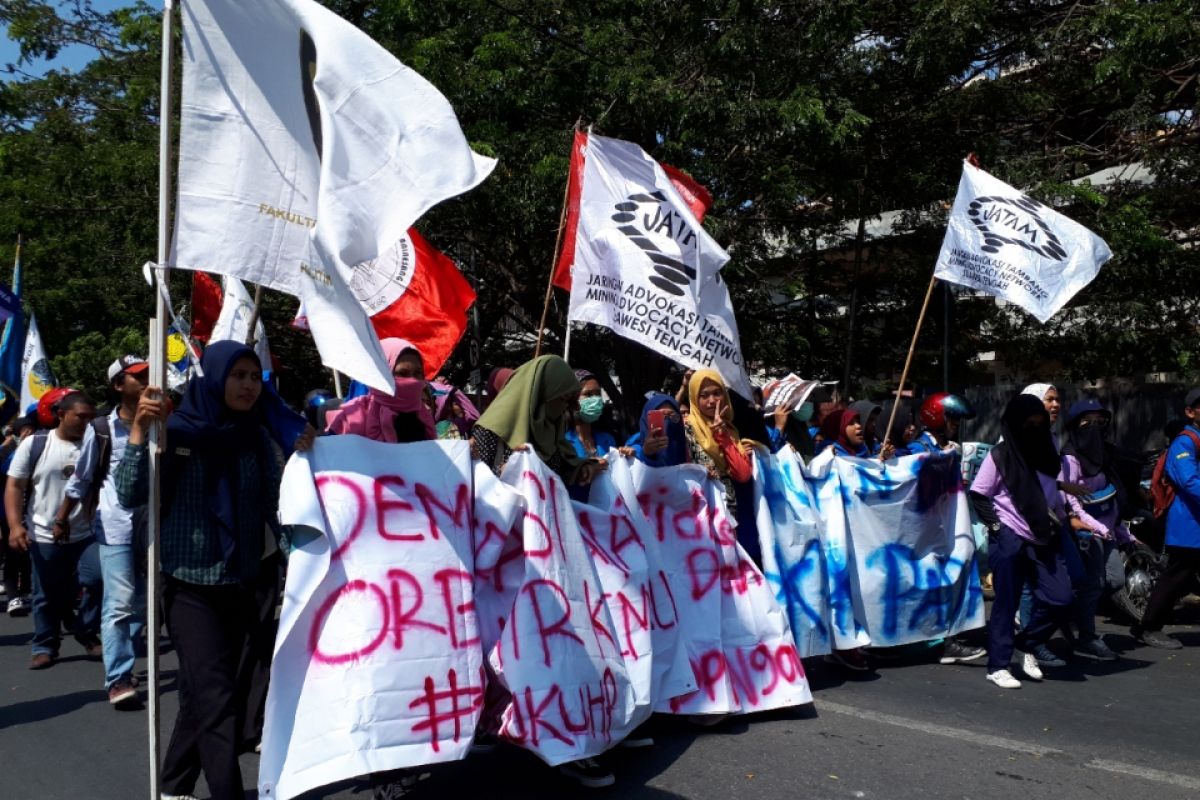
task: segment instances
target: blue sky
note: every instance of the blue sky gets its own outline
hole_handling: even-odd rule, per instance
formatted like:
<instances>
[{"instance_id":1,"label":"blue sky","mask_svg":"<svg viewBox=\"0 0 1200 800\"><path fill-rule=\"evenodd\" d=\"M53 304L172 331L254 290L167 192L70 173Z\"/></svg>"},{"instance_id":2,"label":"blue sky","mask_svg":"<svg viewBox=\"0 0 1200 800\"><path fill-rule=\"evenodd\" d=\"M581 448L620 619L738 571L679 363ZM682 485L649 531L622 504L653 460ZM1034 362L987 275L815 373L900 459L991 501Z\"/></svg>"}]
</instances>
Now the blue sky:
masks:
<instances>
[{"instance_id":1,"label":"blue sky","mask_svg":"<svg viewBox=\"0 0 1200 800\"><path fill-rule=\"evenodd\" d=\"M87 47L75 46L64 50L51 62L40 61L32 65L22 67L25 71L36 74L40 74L51 68L77 70L83 66L95 56L95 51ZM19 46L8 37L7 25L0 24L0 67L11 63L15 64L19 56ZM106 11L133 5L132 0L92 0L92 6L99 11ZM152 5L161 5L157 0L150 0ZM6 78L0 73L0 81Z\"/></svg>"}]
</instances>

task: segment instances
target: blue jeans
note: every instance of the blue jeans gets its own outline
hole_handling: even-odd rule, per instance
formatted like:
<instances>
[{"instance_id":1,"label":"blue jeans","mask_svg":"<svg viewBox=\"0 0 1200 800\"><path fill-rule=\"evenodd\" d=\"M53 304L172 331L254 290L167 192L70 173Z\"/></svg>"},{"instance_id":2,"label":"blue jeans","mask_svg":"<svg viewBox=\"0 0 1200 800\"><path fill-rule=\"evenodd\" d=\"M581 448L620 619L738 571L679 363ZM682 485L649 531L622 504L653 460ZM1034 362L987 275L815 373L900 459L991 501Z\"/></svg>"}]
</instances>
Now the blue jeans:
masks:
<instances>
[{"instance_id":1,"label":"blue jeans","mask_svg":"<svg viewBox=\"0 0 1200 800\"><path fill-rule=\"evenodd\" d=\"M132 676L135 663L135 642L144 632L146 608L144 570L138 568L137 557L138 551L133 544L112 545L99 544L99 560L104 586L100 627L105 671L105 689L110 688L119 681L128 681Z\"/></svg>"},{"instance_id":2,"label":"blue jeans","mask_svg":"<svg viewBox=\"0 0 1200 800\"><path fill-rule=\"evenodd\" d=\"M32 567L34 636L32 642L32 654L58 655L62 629L66 628L81 641L96 641L100 628L100 607L103 588L98 556L98 546L92 537L85 540L66 544L32 542L30 548ZM83 591L76 610L76 602L81 586Z\"/></svg>"}]
</instances>

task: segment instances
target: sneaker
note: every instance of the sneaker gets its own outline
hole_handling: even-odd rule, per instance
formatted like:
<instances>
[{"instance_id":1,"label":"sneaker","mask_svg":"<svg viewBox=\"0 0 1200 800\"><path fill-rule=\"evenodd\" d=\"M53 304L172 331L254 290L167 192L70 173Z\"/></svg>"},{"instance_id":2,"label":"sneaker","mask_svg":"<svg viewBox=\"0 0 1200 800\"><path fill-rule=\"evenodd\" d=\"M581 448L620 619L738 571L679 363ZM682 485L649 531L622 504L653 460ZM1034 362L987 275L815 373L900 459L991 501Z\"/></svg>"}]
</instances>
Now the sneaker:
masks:
<instances>
[{"instance_id":1,"label":"sneaker","mask_svg":"<svg viewBox=\"0 0 1200 800\"><path fill-rule=\"evenodd\" d=\"M585 788L604 788L615 784L615 776L595 758L585 758L559 765L558 770L561 775L575 781Z\"/></svg>"},{"instance_id":2,"label":"sneaker","mask_svg":"<svg viewBox=\"0 0 1200 800\"><path fill-rule=\"evenodd\" d=\"M28 668L31 670L42 670L50 668L55 662L55 657L44 653L40 653L32 655Z\"/></svg>"},{"instance_id":3,"label":"sneaker","mask_svg":"<svg viewBox=\"0 0 1200 800\"><path fill-rule=\"evenodd\" d=\"M986 656L986 649L965 644L953 639L947 639L938 663L945 665L970 662Z\"/></svg>"},{"instance_id":4,"label":"sneaker","mask_svg":"<svg viewBox=\"0 0 1200 800\"><path fill-rule=\"evenodd\" d=\"M108 702L117 709L134 709L143 707L140 698L135 688L127 681L116 681L108 690Z\"/></svg>"},{"instance_id":5,"label":"sneaker","mask_svg":"<svg viewBox=\"0 0 1200 800\"><path fill-rule=\"evenodd\" d=\"M636 731L628 737L620 742L620 746L627 749L636 749L649 748L655 746L655 741L651 736L638 734Z\"/></svg>"},{"instance_id":6,"label":"sneaker","mask_svg":"<svg viewBox=\"0 0 1200 800\"><path fill-rule=\"evenodd\" d=\"M1135 629L1130 629L1135 639L1148 646L1164 649L1173 650L1182 649L1183 645L1176 639L1165 634L1160 631L1139 631Z\"/></svg>"},{"instance_id":7,"label":"sneaker","mask_svg":"<svg viewBox=\"0 0 1200 800\"><path fill-rule=\"evenodd\" d=\"M987 674L986 677L988 681L992 682L1000 688L1007 689L1020 689L1022 685L1007 669L1001 669Z\"/></svg>"},{"instance_id":8,"label":"sneaker","mask_svg":"<svg viewBox=\"0 0 1200 800\"><path fill-rule=\"evenodd\" d=\"M1037 664L1046 667L1061 667L1066 665L1066 662L1055 654L1047 645L1043 644L1032 648L1030 652L1036 659Z\"/></svg>"},{"instance_id":9,"label":"sneaker","mask_svg":"<svg viewBox=\"0 0 1200 800\"><path fill-rule=\"evenodd\" d=\"M372 794L373 800L397 800L409 796L413 793L419 782L430 777L431 773L402 768L385 774L390 779L380 783L374 787ZM377 777L383 778L383 774Z\"/></svg>"},{"instance_id":10,"label":"sneaker","mask_svg":"<svg viewBox=\"0 0 1200 800\"><path fill-rule=\"evenodd\" d=\"M1038 665L1038 658L1031 652L1021 654L1022 658L1021 669L1026 678L1033 681L1042 681L1044 676Z\"/></svg>"},{"instance_id":11,"label":"sneaker","mask_svg":"<svg viewBox=\"0 0 1200 800\"><path fill-rule=\"evenodd\" d=\"M86 654L89 658L98 659L103 657L103 650L102 645L99 639L93 635L80 635L75 637L80 646L84 648Z\"/></svg>"},{"instance_id":12,"label":"sneaker","mask_svg":"<svg viewBox=\"0 0 1200 800\"><path fill-rule=\"evenodd\" d=\"M200 800L196 796L188 794L184 795L180 795L161 793L160 796L160 800Z\"/></svg>"},{"instance_id":13,"label":"sneaker","mask_svg":"<svg viewBox=\"0 0 1200 800\"><path fill-rule=\"evenodd\" d=\"M20 617L29 616L31 609L31 604L27 598L18 596L11 599L7 605L7 613L13 617Z\"/></svg>"},{"instance_id":14,"label":"sneaker","mask_svg":"<svg viewBox=\"0 0 1200 800\"><path fill-rule=\"evenodd\" d=\"M831 653L825 656L825 662L841 666L852 671L861 672L869 671L870 668L864 655L859 648L845 650L835 650Z\"/></svg>"},{"instance_id":15,"label":"sneaker","mask_svg":"<svg viewBox=\"0 0 1200 800\"><path fill-rule=\"evenodd\" d=\"M1097 638L1092 640L1084 642L1079 642L1073 650L1074 655L1084 658L1102 661L1115 661L1119 659L1119 656L1107 646L1101 638Z\"/></svg>"}]
</instances>

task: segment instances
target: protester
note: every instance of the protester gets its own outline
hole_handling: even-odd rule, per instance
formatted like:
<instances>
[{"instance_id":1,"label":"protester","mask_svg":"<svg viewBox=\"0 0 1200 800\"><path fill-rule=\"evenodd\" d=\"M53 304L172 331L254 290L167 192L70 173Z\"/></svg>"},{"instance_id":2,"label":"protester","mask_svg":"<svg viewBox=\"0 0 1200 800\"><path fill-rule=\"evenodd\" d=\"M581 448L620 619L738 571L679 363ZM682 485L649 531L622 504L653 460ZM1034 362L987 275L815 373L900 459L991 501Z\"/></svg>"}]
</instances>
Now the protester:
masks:
<instances>
[{"instance_id":1,"label":"protester","mask_svg":"<svg viewBox=\"0 0 1200 800\"><path fill-rule=\"evenodd\" d=\"M244 793L238 758L239 741L236 678L248 622L256 618L252 590L262 564L265 528L278 536L278 499L281 474L278 448L303 450L310 447L314 433L293 411L292 420L276 394L264 390L262 367L252 348L233 341L212 342L202 356L203 377L192 378L178 410L167 421L162 470L161 568L164 576L163 597L167 626L179 658L179 711L161 771L164 794L188 797L202 770L213 799L241 799ZM139 507L148 500L149 459L147 442L151 423L166 417L160 390L151 387L143 393L116 477L117 499L127 508ZM298 421L304 432L291 441L276 441L270 431Z\"/></svg>"},{"instance_id":2,"label":"protester","mask_svg":"<svg viewBox=\"0 0 1200 800\"><path fill-rule=\"evenodd\" d=\"M58 513L59 518L68 518L77 504L96 509L93 524L103 582L103 599L100 628L105 670L105 687L110 704L117 708L135 708L141 705L134 682L135 646L144 634L146 603L144 590L146 531L145 507L127 508L116 498L115 471L122 459L139 400L146 385L149 365L140 357L126 354L108 367L109 388L115 406L107 417L95 420L86 430L77 467L66 487L66 496Z\"/></svg>"},{"instance_id":3,"label":"protester","mask_svg":"<svg viewBox=\"0 0 1200 800\"><path fill-rule=\"evenodd\" d=\"M645 403L639 419L639 431L627 441L626 446L631 448L638 459L649 466L660 467L674 466L688 462L688 446L684 423L675 399L663 393L650 393ZM652 425L651 413L656 411L662 416L662 427L658 428Z\"/></svg>"},{"instance_id":4,"label":"protester","mask_svg":"<svg viewBox=\"0 0 1200 800\"><path fill-rule=\"evenodd\" d=\"M821 435L825 447L831 447L837 456L867 458L870 454L864 440L863 426L858 412L848 408L833 410L824 417L821 427Z\"/></svg>"},{"instance_id":5,"label":"protester","mask_svg":"<svg viewBox=\"0 0 1200 800\"><path fill-rule=\"evenodd\" d=\"M581 387L577 410L571 414L573 424L567 428L566 436L574 448L576 454L580 459L593 458L603 458L609 450L616 447L615 437L607 431L598 429L596 425L604 414L606 406L599 381L592 373L586 370L575 370L575 376Z\"/></svg>"},{"instance_id":6,"label":"protester","mask_svg":"<svg viewBox=\"0 0 1200 800\"><path fill-rule=\"evenodd\" d=\"M685 432L692 461L708 468L710 475L724 483L726 503L731 517L736 520L737 540L756 564L761 564L761 550L758 538L753 501L753 471L751 451L756 442L741 437L733 422L733 412L729 394L720 375L712 370L704 369L693 372L689 384L689 399L692 412Z\"/></svg>"},{"instance_id":7,"label":"protester","mask_svg":"<svg viewBox=\"0 0 1200 800\"><path fill-rule=\"evenodd\" d=\"M521 366L511 375L503 389L484 412L473 429L472 445L474 454L498 476L514 450L529 448L569 485L588 485L596 474L607 467L605 460L581 457L568 439L569 412L576 407L582 386L576 374L564 360L557 356L548 355L539 357ZM596 758L586 758L559 765L558 772L587 788L601 788L615 783L615 776Z\"/></svg>"},{"instance_id":8,"label":"protester","mask_svg":"<svg viewBox=\"0 0 1200 800\"><path fill-rule=\"evenodd\" d=\"M426 383L422 390L422 402L432 418L435 419L435 431L437 440L463 440L467 438L454 423L449 420L436 421L438 409L437 400L431 383Z\"/></svg>"},{"instance_id":9,"label":"protester","mask_svg":"<svg viewBox=\"0 0 1200 800\"><path fill-rule=\"evenodd\" d=\"M1049 433L1049 416L1041 400L1022 393L1008 402L1002 420L1003 441L989 452L971 487L970 496L978 515L989 528L989 554L995 597L988 625L988 656L987 679L1003 689L1017 689L1022 685L1009 671L1015 645L1022 654L1022 671L1029 680L1040 681L1043 677L1031 648L1045 644L1054 629L1066 619L1072 600L1071 585L1061 547L1061 535L1068 514L1057 481L1061 464ZM1035 585L1035 599L1029 623L1014 638L1015 614L1025 580Z\"/></svg>"},{"instance_id":10,"label":"protester","mask_svg":"<svg viewBox=\"0 0 1200 800\"><path fill-rule=\"evenodd\" d=\"M1162 632L1162 628L1178 600L1190 592L1200 571L1200 468L1197 461L1200 456L1200 386L1189 391L1185 399L1183 412L1188 425L1170 442L1165 459L1166 475L1176 494L1166 513L1166 544L1168 561L1166 572L1159 577L1148 601L1141 621L1130 630L1134 638L1146 645L1167 649L1181 649L1182 642Z\"/></svg>"},{"instance_id":11,"label":"protester","mask_svg":"<svg viewBox=\"0 0 1200 800\"><path fill-rule=\"evenodd\" d=\"M1061 406L1058 390L1053 384L1045 383L1035 383L1027 386L1022 390L1022 394L1033 396L1042 401L1049 418L1049 424L1052 431L1060 416Z\"/></svg>"},{"instance_id":12,"label":"protester","mask_svg":"<svg viewBox=\"0 0 1200 800\"><path fill-rule=\"evenodd\" d=\"M390 395L373 387L366 394L346 402L337 410L328 412L328 432L335 434L356 434L375 441L397 443L429 440L438 438L433 416L425 401L425 383L423 379L423 362L419 351L408 341L396 338L388 338L381 341L384 354L395 378L394 393Z\"/></svg>"},{"instance_id":13,"label":"protester","mask_svg":"<svg viewBox=\"0 0 1200 800\"><path fill-rule=\"evenodd\" d=\"M961 420L973 418L974 412L967 400L958 395L942 392L927 397L922 403L918 416L921 428L920 432L907 446L900 454L936 453L956 450L955 441L959 432Z\"/></svg>"},{"instance_id":14,"label":"protester","mask_svg":"<svg viewBox=\"0 0 1200 800\"><path fill-rule=\"evenodd\" d=\"M32 607L32 578L29 552L10 547L9 542L10 531L5 513L0 530L0 554L3 558L3 582L7 599L6 612L13 617L22 617L30 614ZM37 427L36 415L26 415L16 419L13 423L9 434L0 448L0 462L3 466L3 475L7 476L10 465L20 442L35 432Z\"/></svg>"},{"instance_id":15,"label":"protester","mask_svg":"<svg viewBox=\"0 0 1200 800\"><path fill-rule=\"evenodd\" d=\"M1078 635L1074 649L1076 656L1110 662L1118 658L1097 633L1095 619L1099 602L1103 594L1110 557L1118 547L1129 547L1137 542L1121 519L1121 509L1128 507L1124 485L1118 474L1112 447L1106 438L1111 415L1096 399L1079 400L1071 406L1066 417L1066 441L1062 450L1063 481L1086 487L1090 493L1082 498L1068 492L1063 495L1071 514L1072 542L1064 549L1069 562L1076 561L1076 624Z\"/></svg>"},{"instance_id":16,"label":"protester","mask_svg":"<svg viewBox=\"0 0 1200 800\"><path fill-rule=\"evenodd\" d=\"M778 380L769 382L764 389L769 404L773 402L775 406L770 413L771 425L768 430L772 452L777 452L789 443L804 460L811 459L815 452L813 438L810 434L808 424L814 414L814 405L811 400L812 390L804 391L805 382L794 380L790 381Z\"/></svg>"},{"instance_id":17,"label":"protester","mask_svg":"<svg viewBox=\"0 0 1200 800\"><path fill-rule=\"evenodd\" d=\"M495 400L511 378L515 371L511 368L505 367L498 367L492 369L485 384L487 395L485 407Z\"/></svg>"},{"instance_id":18,"label":"protester","mask_svg":"<svg viewBox=\"0 0 1200 800\"><path fill-rule=\"evenodd\" d=\"M31 435L21 442L10 466L5 501L12 549L30 552L32 565L34 634L29 669L39 670L52 666L59 656L61 629L74 621L73 634L90 658L103 655L99 636L102 581L90 509L77 505L68 515L60 512L69 478L77 466L85 433L96 412L93 402L81 392L68 390L50 408L59 420L54 430Z\"/></svg>"},{"instance_id":19,"label":"protester","mask_svg":"<svg viewBox=\"0 0 1200 800\"><path fill-rule=\"evenodd\" d=\"M895 454L911 454L908 447L920 434L916 410L912 401L906 398L885 403L883 411L878 418L876 428L876 435L881 444L881 456L883 445L891 445ZM894 421L891 422L892 428L888 432L888 426L892 416L892 409L897 406Z\"/></svg>"},{"instance_id":20,"label":"protester","mask_svg":"<svg viewBox=\"0 0 1200 800\"><path fill-rule=\"evenodd\" d=\"M453 426L464 440L468 438L473 424L479 417L479 412L474 405L461 390L447 383L435 381L431 386L435 401L435 420L438 428L439 438L443 438L443 432L447 426Z\"/></svg>"},{"instance_id":21,"label":"protester","mask_svg":"<svg viewBox=\"0 0 1200 800\"><path fill-rule=\"evenodd\" d=\"M862 434L863 442L870 456L877 456L881 454L883 443L876 433L877 424L882 412L882 406L872 401L858 401L850 405L850 410L857 412L862 426Z\"/></svg>"}]
</instances>

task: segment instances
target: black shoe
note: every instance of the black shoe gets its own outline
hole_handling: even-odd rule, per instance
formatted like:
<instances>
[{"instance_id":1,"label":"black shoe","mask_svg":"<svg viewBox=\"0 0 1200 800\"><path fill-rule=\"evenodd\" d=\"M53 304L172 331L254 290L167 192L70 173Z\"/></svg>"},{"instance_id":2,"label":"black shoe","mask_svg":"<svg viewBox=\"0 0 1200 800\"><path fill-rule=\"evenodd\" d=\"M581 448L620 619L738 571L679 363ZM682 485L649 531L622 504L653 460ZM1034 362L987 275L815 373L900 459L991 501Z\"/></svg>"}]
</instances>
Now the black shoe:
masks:
<instances>
[{"instance_id":1,"label":"black shoe","mask_svg":"<svg viewBox=\"0 0 1200 800\"><path fill-rule=\"evenodd\" d=\"M575 781L585 788L604 788L615 784L615 776L595 758L585 758L559 765L558 770L563 776Z\"/></svg>"},{"instance_id":2,"label":"black shoe","mask_svg":"<svg viewBox=\"0 0 1200 800\"><path fill-rule=\"evenodd\" d=\"M372 781L374 785L372 796L373 800L398 800L412 795L420 781L429 778L431 773L407 769L400 769L379 775L372 775Z\"/></svg>"},{"instance_id":3,"label":"black shoe","mask_svg":"<svg viewBox=\"0 0 1200 800\"><path fill-rule=\"evenodd\" d=\"M1146 645L1162 649L1173 650L1183 649L1183 644L1176 639L1165 634L1160 631L1140 631L1136 629L1131 629L1131 633L1137 640Z\"/></svg>"},{"instance_id":4,"label":"black shoe","mask_svg":"<svg viewBox=\"0 0 1200 800\"><path fill-rule=\"evenodd\" d=\"M939 664L946 665L961 663L965 663L979 659L986 655L986 649L967 645L953 639L947 639L944 645L943 652L939 660Z\"/></svg>"}]
</instances>

